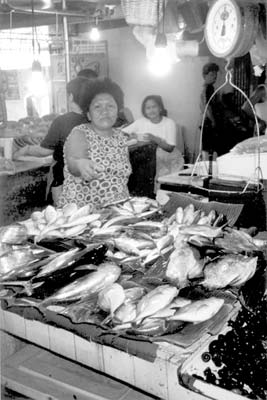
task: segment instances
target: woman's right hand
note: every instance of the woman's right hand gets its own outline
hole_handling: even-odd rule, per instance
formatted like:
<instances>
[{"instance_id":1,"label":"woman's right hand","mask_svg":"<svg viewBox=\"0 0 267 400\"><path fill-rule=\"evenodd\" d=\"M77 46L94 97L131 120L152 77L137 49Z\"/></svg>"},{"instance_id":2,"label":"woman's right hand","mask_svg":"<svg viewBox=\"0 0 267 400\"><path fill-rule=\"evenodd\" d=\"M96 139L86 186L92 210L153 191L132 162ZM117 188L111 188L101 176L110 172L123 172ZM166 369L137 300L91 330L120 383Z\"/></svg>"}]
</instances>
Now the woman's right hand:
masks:
<instances>
[{"instance_id":1,"label":"woman's right hand","mask_svg":"<svg viewBox=\"0 0 267 400\"><path fill-rule=\"evenodd\" d=\"M103 171L103 168L100 167L96 165L95 164L93 161L86 159L78 159L80 160L76 160L76 165L82 179L87 180L85 181L90 181L97 178L99 173Z\"/></svg>"}]
</instances>

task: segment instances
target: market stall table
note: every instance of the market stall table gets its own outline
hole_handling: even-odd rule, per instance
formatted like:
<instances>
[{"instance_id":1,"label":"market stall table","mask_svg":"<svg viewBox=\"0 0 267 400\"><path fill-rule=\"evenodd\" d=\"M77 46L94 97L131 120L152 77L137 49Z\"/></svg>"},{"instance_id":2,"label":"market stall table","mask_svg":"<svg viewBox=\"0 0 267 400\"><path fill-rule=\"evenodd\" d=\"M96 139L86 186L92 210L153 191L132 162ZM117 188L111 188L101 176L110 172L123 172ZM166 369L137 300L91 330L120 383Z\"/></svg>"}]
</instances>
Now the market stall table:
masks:
<instances>
[{"instance_id":1,"label":"market stall table","mask_svg":"<svg viewBox=\"0 0 267 400\"><path fill-rule=\"evenodd\" d=\"M190 391L179 384L179 370L186 359L213 337L220 332L232 314L237 312L235 306L225 305L221 311L209 321L191 327L181 335L168 335L164 338L158 337L155 341L145 337L136 337L106 333L96 325L84 323L74 324L67 318L50 311L45 312L45 316L37 308L30 306L12 306L8 307L8 303L2 301L1 320L1 327L6 332L34 344L52 351L63 356L128 383L140 389L166 400L183 399L198 400L205 399L202 395Z\"/></svg>"}]
</instances>

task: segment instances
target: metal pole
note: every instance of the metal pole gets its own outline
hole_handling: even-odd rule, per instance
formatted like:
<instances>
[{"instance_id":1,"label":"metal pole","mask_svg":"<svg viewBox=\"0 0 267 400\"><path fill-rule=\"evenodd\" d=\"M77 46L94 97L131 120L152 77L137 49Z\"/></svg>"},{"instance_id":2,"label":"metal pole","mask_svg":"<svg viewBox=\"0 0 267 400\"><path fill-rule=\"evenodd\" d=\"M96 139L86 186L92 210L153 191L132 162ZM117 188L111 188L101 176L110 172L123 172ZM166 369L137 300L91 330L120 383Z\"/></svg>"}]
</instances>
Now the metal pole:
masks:
<instances>
[{"instance_id":1,"label":"metal pole","mask_svg":"<svg viewBox=\"0 0 267 400\"><path fill-rule=\"evenodd\" d=\"M70 62L69 45L68 26L67 16L63 16L63 32L64 40L65 60L65 70L66 72L65 77L66 83L70 81L70 75L71 77L70 68ZM62 0L62 9L65 10L66 10L66 0ZM69 111L68 99L66 97L67 110Z\"/></svg>"}]
</instances>

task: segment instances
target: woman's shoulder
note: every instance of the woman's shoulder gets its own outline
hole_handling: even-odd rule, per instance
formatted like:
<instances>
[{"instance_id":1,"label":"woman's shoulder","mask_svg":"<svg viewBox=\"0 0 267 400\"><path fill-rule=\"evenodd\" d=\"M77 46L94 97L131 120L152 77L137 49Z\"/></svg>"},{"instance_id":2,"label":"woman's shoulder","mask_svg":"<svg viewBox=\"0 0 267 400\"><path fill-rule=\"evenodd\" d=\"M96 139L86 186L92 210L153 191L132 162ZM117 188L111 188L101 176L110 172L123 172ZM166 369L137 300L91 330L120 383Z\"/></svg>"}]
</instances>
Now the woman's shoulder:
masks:
<instances>
[{"instance_id":1,"label":"woman's shoulder","mask_svg":"<svg viewBox=\"0 0 267 400\"><path fill-rule=\"evenodd\" d=\"M85 123L74 127L71 131L67 138L68 141L76 140L80 140L84 138L92 131L89 123Z\"/></svg>"},{"instance_id":2,"label":"woman's shoulder","mask_svg":"<svg viewBox=\"0 0 267 400\"><path fill-rule=\"evenodd\" d=\"M164 116L163 115L162 122L164 124L172 126L177 124L176 123L173 119L172 119L168 117Z\"/></svg>"},{"instance_id":3,"label":"woman's shoulder","mask_svg":"<svg viewBox=\"0 0 267 400\"><path fill-rule=\"evenodd\" d=\"M73 128L71 132L71 135L80 135L85 133L88 132L92 131L91 126L90 128L90 123L85 123L78 125Z\"/></svg>"}]
</instances>

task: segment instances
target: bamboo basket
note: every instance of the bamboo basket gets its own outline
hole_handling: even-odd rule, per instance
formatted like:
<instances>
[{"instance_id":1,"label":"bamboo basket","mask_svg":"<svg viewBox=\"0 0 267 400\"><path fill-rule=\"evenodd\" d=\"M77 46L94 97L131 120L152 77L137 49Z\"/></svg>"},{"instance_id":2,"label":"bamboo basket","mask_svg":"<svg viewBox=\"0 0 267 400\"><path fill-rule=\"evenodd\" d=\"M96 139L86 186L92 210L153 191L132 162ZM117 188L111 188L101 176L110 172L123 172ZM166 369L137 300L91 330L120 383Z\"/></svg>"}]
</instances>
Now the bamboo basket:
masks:
<instances>
[{"instance_id":1,"label":"bamboo basket","mask_svg":"<svg viewBox=\"0 0 267 400\"><path fill-rule=\"evenodd\" d=\"M151 27L157 26L158 22L161 17L162 13L163 0L121 0L121 4L123 12L125 19L128 24L132 25L153 26Z\"/></svg>"}]
</instances>

